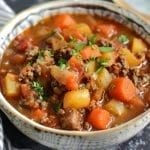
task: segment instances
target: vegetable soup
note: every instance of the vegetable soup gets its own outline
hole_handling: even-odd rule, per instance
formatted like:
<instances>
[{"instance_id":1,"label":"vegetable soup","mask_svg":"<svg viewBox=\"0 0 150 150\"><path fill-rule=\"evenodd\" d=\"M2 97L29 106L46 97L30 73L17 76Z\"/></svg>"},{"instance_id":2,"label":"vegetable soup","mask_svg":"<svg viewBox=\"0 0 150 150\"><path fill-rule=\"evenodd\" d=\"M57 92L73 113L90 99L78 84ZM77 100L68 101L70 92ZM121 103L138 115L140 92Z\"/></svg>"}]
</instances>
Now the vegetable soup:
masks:
<instances>
[{"instance_id":1,"label":"vegetable soup","mask_svg":"<svg viewBox=\"0 0 150 150\"><path fill-rule=\"evenodd\" d=\"M126 27L120 24L110 20L96 16L78 14L60 14L55 16L44 19L36 25L29 28L15 38L6 50L2 58L0 68L0 84L2 93L13 107L29 118L43 125L53 128L61 129L86 131L101 130L113 127L123 123L135 117L149 108L150 102L150 47L144 40Z\"/></svg>"}]
</instances>

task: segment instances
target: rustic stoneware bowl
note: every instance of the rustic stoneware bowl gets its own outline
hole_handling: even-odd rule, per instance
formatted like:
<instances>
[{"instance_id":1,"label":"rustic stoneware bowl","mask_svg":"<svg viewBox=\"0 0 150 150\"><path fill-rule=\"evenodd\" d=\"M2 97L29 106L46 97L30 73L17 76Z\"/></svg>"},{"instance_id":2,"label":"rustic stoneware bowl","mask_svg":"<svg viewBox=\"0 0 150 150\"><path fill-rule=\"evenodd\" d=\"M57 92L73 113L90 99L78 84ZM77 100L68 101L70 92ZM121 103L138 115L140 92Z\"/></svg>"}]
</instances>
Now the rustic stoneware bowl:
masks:
<instances>
[{"instance_id":1,"label":"rustic stoneware bowl","mask_svg":"<svg viewBox=\"0 0 150 150\"><path fill-rule=\"evenodd\" d=\"M0 92L0 106L3 112L7 115L10 120L19 130L32 139L40 143L49 147L60 149L68 149L72 150L77 149L94 150L103 148L114 144L118 144L122 142L127 140L132 137L138 132L144 128L150 121L150 109L128 122L121 125L108 130L87 132L87 131L82 132L80 131L69 131L54 129L47 127L41 125L29 119L20 113L8 103ZM47 16L55 15L62 12L73 13L87 13L92 15L96 14L100 16L106 16L106 17L117 21L127 26L136 32L142 37L150 44L150 26L148 25L139 18L131 13L111 3L100 1L84 0L80 1L70 1L64 0L66 1L58 1L50 2L33 7L26 10L19 14L9 23L3 28L0 34L0 56L2 56L4 52L10 41L25 29L35 24L40 20Z\"/></svg>"}]
</instances>

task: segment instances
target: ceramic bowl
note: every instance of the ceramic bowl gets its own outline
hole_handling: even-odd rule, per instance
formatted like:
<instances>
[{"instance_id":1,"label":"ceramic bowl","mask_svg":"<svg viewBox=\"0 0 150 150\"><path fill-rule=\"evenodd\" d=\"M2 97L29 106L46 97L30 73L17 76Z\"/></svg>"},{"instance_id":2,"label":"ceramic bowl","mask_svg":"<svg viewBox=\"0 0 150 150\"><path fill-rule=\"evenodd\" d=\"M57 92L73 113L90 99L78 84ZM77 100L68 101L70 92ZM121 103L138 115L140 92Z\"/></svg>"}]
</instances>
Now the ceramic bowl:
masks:
<instances>
[{"instance_id":1,"label":"ceramic bowl","mask_svg":"<svg viewBox=\"0 0 150 150\"><path fill-rule=\"evenodd\" d=\"M95 149L93 150L104 148L104 147L120 143L127 140L132 137L145 127L150 121L150 109L133 119L121 125L107 130L87 132L88 131L70 131L54 129L47 127L41 125L29 119L20 113L8 103L6 99L3 96L0 92L0 106L2 110L8 117L13 124L23 133L32 139L46 146L58 149L68 149L72 150L76 149L83 150L90 150ZM33 7L26 10L19 14L9 23L3 28L0 34L0 56L2 56L6 48L14 37L15 37L25 29L35 24L42 19L47 16L51 16L62 12L73 13L83 13L87 14L87 13L92 15L96 14L100 16L105 16L116 21L121 23L127 26L136 32L142 37L150 44L150 26L144 22L139 18L131 13L111 3L102 1L94 1L90 0L74 1L65 0L63 1L56 1L50 2Z\"/></svg>"}]
</instances>

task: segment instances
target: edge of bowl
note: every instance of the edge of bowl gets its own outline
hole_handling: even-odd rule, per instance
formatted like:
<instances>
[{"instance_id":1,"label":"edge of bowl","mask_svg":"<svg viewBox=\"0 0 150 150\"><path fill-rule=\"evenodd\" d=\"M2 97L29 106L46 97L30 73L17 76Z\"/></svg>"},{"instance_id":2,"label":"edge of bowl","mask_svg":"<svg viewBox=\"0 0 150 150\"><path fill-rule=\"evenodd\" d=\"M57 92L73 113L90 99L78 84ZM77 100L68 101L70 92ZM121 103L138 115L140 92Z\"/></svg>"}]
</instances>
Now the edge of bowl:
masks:
<instances>
[{"instance_id":1,"label":"edge of bowl","mask_svg":"<svg viewBox=\"0 0 150 150\"><path fill-rule=\"evenodd\" d=\"M146 116L150 115L150 109L149 109L136 117L133 119L127 122L115 127L109 129L97 131L72 131L56 129L44 126L39 124L32 120L31 120L22 114L13 107L5 98L2 94L0 91L0 106L6 115L11 114L19 119L36 128L39 130L47 132L51 132L57 134L65 135L84 136L100 134L103 134L115 131L116 130L120 130L123 128L125 128L133 124L138 120ZM114 4L113 3L95 0L94 2L91 0L90 0L87 2L86 0L82 0L82 2L77 0L73 1L72 2L68 0L63 0L65 1L54 1L48 2L34 6L23 11L17 15L5 26L1 29L0 35L0 39L4 40L3 39L3 35L7 34L14 25L23 18L30 14L31 12L35 12L39 10L39 9L48 8L56 6L56 7L62 5L60 6L65 6L69 4L75 5L73 4L88 5L96 5L100 6L100 5L102 2L104 6L110 5L109 8L110 10L110 6L114 6L111 8L114 12L116 8L119 9L121 9L127 12L127 11ZM150 32L150 25L149 25L143 21L138 17L132 13L128 12L134 16L134 18L137 18L139 22L139 24L145 24L143 25L148 33L149 30ZM150 122L150 118L149 121L147 122ZM7 111L8 113L8 114L6 113Z\"/></svg>"}]
</instances>

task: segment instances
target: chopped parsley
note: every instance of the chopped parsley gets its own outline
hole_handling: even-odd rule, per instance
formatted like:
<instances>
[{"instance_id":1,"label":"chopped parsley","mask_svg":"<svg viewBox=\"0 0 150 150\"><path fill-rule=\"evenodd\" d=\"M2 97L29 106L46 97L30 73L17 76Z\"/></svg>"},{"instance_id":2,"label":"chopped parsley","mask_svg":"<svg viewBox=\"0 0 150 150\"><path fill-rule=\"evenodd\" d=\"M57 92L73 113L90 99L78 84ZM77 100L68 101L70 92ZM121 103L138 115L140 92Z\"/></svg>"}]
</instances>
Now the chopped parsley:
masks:
<instances>
[{"instance_id":1,"label":"chopped parsley","mask_svg":"<svg viewBox=\"0 0 150 150\"><path fill-rule=\"evenodd\" d=\"M61 69L62 69L66 68L67 64L67 60L62 58L60 60L59 58L58 64Z\"/></svg>"},{"instance_id":2,"label":"chopped parsley","mask_svg":"<svg viewBox=\"0 0 150 150\"><path fill-rule=\"evenodd\" d=\"M125 35L120 35L118 39L119 41L120 42L125 45L129 43L129 40L127 36Z\"/></svg>"},{"instance_id":3,"label":"chopped parsley","mask_svg":"<svg viewBox=\"0 0 150 150\"><path fill-rule=\"evenodd\" d=\"M87 61L95 61L97 57L92 57Z\"/></svg>"},{"instance_id":4,"label":"chopped parsley","mask_svg":"<svg viewBox=\"0 0 150 150\"><path fill-rule=\"evenodd\" d=\"M98 58L98 62L97 60L98 64L100 64L102 66L107 66L108 64L109 59L104 58L100 58L99 60Z\"/></svg>"},{"instance_id":5,"label":"chopped parsley","mask_svg":"<svg viewBox=\"0 0 150 150\"><path fill-rule=\"evenodd\" d=\"M78 42L77 44L76 42L74 49L78 51L78 52L82 50L85 46L86 44L82 42Z\"/></svg>"},{"instance_id":6,"label":"chopped parsley","mask_svg":"<svg viewBox=\"0 0 150 150\"><path fill-rule=\"evenodd\" d=\"M64 40L64 37L59 33L62 32L58 29L54 29L50 34L50 37L55 36L56 38Z\"/></svg>"},{"instance_id":7,"label":"chopped parsley","mask_svg":"<svg viewBox=\"0 0 150 150\"><path fill-rule=\"evenodd\" d=\"M52 50L51 49L47 49L45 50L40 50L40 52L38 54L38 59L43 59L45 57L43 56L47 56L46 55L50 57L54 56L54 54Z\"/></svg>"},{"instance_id":8,"label":"chopped parsley","mask_svg":"<svg viewBox=\"0 0 150 150\"><path fill-rule=\"evenodd\" d=\"M50 58L51 57L54 56L54 52L50 49L51 50L46 50L46 52Z\"/></svg>"},{"instance_id":9,"label":"chopped parsley","mask_svg":"<svg viewBox=\"0 0 150 150\"><path fill-rule=\"evenodd\" d=\"M103 59L101 58L97 60L97 65L98 63L96 72L98 73L99 72L104 68L108 66L108 63L109 59Z\"/></svg>"},{"instance_id":10,"label":"chopped parsley","mask_svg":"<svg viewBox=\"0 0 150 150\"><path fill-rule=\"evenodd\" d=\"M83 42L79 42L75 39L73 39L70 41L70 45L74 48L73 49L71 52L72 57L73 56L78 55L78 54L86 45L87 44Z\"/></svg>"},{"instance_id":11,"label":"chopped parsley","mask_svg":"<svg viewBox=\"0 0 150 150\"><path fill-rule=\"evenodd\" d=\"M62 106L62 103L58 102L59 103L55 103L53 106L54 111L57 112L59 111Z\"/></svg>"},{"instance_id":12,"label":"chopped parsley","mask_svg":"<svg viewBox=\"0 0 150 150\"><path fill-rule=\"evenodd\" d=\"M114 50L113 47L101 46L103 47L99 47L99 50L102 52L110 52Z\"/></svg>"},{"instance_id":13,"label":"chopped parsley","mask_svg":"<svg viewBox=\"0 0 150 150\"><path fill-rule=\"evenodd\" d=\"M96 73L98 73L105 67L101 66L96 70Z\"/></svg>"},{"instance_id":14,"label":"chopped parsley","mask_svg":"<svg viewBox=\"0 0 150 150\"><path fill-rule=\"evenodd\" d=\"M71 56L76 56L78 53L79 52L75 49L74 49L70 52Z\"/></svg>"},{"instance_id":15,"label":"chopped parsley","mask_svg":"<svg viewBox=\"0 0 150 150\"><path fill-rule=\"evenodd\" d=\"M96 44L97 38L98 37L94 34L92 35L88 38L88 45L92 46L92 45Z\"/></svg>"},{"instance_id":16,"label":"chopped parsley","mask_svg":"<svg viewBox=\"0 0 150 150\"><path fill-rule=\"evenodd\" d=\"M31 60L32 61L28 61L26 65L31 66L32 66L34 62Z\"/></svg>"},{"instance_id":17,"label":"chopped parsley","mask_svg":"<svg viewBox=\"0 0 150 150\"><path fill-rule=\"evenodd\" d=\"M45 98L44 93L44 89L42 85L37 81L33 81L32 83L32 87L38 95L40 99L40 100L44 100L44 96Z\"/></svg>"},{"instance_id":18,"label":"chopped parsley","mask_svg":"<svg viewBox=\"0 0 150 150\"><path fill-rule=\"evenodd\" d=\"M38 57L39 59L44 57L44 50L41 50L38 55Z\"/></svg>"}]
</instances>

